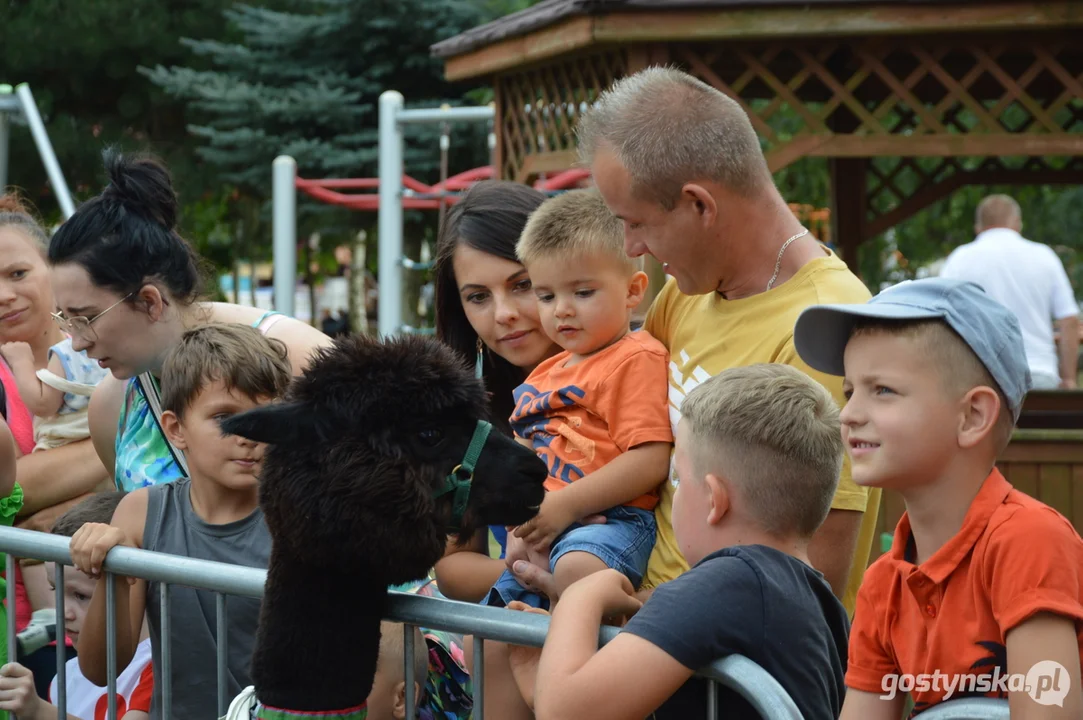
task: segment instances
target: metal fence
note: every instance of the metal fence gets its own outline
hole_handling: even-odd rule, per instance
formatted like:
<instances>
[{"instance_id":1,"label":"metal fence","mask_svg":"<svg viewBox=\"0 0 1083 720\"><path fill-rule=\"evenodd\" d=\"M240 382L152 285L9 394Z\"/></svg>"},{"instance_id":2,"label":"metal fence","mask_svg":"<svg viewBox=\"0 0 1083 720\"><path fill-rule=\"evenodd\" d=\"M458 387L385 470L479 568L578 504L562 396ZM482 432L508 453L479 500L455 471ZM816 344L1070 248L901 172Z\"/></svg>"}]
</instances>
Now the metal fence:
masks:
<instances>
[{"instance_id":1,"label":"metal fence","mask_svg":"<svg viewBox=\"0 0 1083 720\"><path fill-rule=\"evenodd\" d=\"M109 554L103 566L108 579L113 573L160 583L161 603L162 667L155 669L154 683L161 683L163 719L171 718L171 679L169 596L172 584L217 592L217 637L225 640L226 602L227 595L262 598L266 576L265 570L200 560L117 546ZM405 687L414 687L413 657L414 627L418 626L519 645L542 647L548 627L549 617L393 591L389 599L387 620L404 624ZM707 718L718 717L718 685L729 688L748 701L764 720L801 720L801 713L780 684L757 664L742 656L729 656L696 673L707 680ZM33 558L69 566L71 562L68 537L0 526L0 552L7 553L7 578L14 578L14 557ZM998 720L1008 717L1006 701L964 700L948 702L923 714L931 720ZM106 582L107 622L108 720L117 718L116 683L116 611L113 582ZM483 642L474 642L474 719L484 720ZM217 647L218 716L224 716L230 701L225 680L227 644L220 642ZM60 718L66 717L65 643L57 639L57 704ZM7 582L9 654L15 649L15 583ZM61 626L64 618L64 573L55 572L56 615ZM599 633L600 645L612 640L620 630L604 626ZM407 717L414 717L413 694L407 691ZM58 639L63 637L62 628L58 628Z\"/></svg>"}]
</instances>

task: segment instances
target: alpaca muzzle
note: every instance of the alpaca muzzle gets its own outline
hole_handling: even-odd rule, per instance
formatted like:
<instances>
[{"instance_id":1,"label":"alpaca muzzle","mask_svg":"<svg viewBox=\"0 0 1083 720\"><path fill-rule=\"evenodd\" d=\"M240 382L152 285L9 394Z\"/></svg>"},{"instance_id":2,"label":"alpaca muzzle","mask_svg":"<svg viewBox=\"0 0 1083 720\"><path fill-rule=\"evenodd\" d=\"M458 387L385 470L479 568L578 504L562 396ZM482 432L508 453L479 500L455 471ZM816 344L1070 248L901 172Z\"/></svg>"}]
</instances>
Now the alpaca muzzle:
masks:
<instances>
[{"instance_id":1,"label":"alpaca muzzle","mask_svg":"<svg viewBox=\"0 0 1083 720\"><path fill-rule=\"evenodd\" d=\"M454 493L452 507L451 524L454 529L459 529L468 505L472 481L476 466L492 428L490 423L482 420L478 420L470 442L461 463L455 467L445 479L443 486L433 494L433 499L437 500L447 494Z\"/></svg>"}]
</instances>

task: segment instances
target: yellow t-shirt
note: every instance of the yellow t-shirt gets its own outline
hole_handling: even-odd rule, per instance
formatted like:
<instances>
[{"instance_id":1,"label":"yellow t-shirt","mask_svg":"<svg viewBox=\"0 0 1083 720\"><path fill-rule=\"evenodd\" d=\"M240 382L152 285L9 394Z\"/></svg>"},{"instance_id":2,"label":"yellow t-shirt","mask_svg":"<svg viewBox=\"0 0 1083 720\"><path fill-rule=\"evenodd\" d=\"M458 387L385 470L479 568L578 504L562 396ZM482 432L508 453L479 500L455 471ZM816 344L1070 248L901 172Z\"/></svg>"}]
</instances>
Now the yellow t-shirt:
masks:
<instances>
[{"instance_id":1,"label":"yellow t-shirt","mask_svg":"<svg viewBox=\"0 0 1083 720\"><path fill-rule=\"evenodd\" d=\"M814 371L799 358L793 343L793 328L801 311L811 305L827 303L863 303L871 297L867 289L837 256L831 255L808 262L791 279L767 292L735 300L726 300L716 293L697 296L682 296L672 279L663 288L648 312L644 328L670 350L670 416L675 434L681 403L686 394L705 380L729 368L767 362L787 364L802 370L828 388L841 407L845 402L841 378ZM853 483L848 458L831 508L864 512L850 577L843 602L851 616L874 538L880 497L879 488L862 488ZM658 528L656 543L648 565L643 587L654 588L689 569L673 534L671 509L676 478L671 462L670 480L662 485L656 516Z\"/></svg>"}]
</instances>

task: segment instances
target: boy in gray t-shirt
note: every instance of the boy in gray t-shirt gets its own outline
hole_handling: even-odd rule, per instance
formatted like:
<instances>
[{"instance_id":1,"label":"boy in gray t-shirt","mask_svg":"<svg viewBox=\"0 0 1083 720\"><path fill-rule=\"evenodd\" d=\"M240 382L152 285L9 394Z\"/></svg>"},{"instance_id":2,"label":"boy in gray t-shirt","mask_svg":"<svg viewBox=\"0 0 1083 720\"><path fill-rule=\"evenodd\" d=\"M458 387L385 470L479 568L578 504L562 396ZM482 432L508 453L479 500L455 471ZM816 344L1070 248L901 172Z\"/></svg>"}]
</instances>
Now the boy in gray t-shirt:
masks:
<instances>
[{"instance_id":1,"label":"boy in gray t-shirt","mask_svg":"<svg viewBox=\"0 0 1083 720\"><path fill-rule=\"evenodd\" d=\"M584 707L600 708L598 717L702 718L706 710L706 687L691 676L705 665L730 654L742 654L760 665L782 685L807 720L835 720L842 706L848 627L846 611L808 559L808 542L827 515L839 477L843 455L838 408L828 391L802 372L785 365L765 364L727 370L697 387L683 401L675 446L675 467L680 482L673 501L674 531L692 570L658 588L642 607L626 577L613 571L594 574L570 586L557 603L531 692L524 679L533 658L520 652L516 676L539 713L551 717L576 716ZM733 692L719 689L719 718L759 718L751 706ZM602 620L632 616L621 634L599 651L596 638Z\"/></svg>"},{"instance_id":2,"label":"boy in gray t-shirt","mask_svg":"<svg viewBox=\"0 0 1083 720\"><path fill-rule=\"evenodd\" d=\"M267 568L272 543L258 504L258 478L265 446L237 436L222 436L219 420L268 403L281 395L292 378L285 346L246 325L210 324L188 331L166 357L162 369L162 430L171 443L184 454L191 477L168 484L135 490L122 499L109 525L89 522L73 535L70 547L74 566L97 580L79 644L79 664L86 678L102 686L106 685L105 580L101 566L109 550L119 544L198 559ZM174 586L170 595L172 670L172 715L180 718L218 717L216 662L215 593ZM155 677L161 676L161 619L157 583L115 575L117 622L116 652L118 673L131 662L146 609L148 615ZM227 604L228 655L227 670L228 694L235 695L250 682L249 667L258 621L259 601L236 597ZM155 682L150 718L162 715L161 683Z\"/></svg>"}]
</instances>

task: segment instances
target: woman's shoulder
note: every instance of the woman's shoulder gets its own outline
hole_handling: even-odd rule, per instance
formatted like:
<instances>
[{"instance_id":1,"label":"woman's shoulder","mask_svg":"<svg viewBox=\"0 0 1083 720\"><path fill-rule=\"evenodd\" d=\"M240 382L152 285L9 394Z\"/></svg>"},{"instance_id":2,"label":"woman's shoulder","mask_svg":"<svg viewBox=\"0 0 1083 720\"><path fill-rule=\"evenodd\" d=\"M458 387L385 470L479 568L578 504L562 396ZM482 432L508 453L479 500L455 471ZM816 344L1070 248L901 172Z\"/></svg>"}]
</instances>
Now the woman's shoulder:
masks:
<instances>
[{"instance_id":1,"label":"woman's shoulder","mask_svg":"<svg viewBox=\"0 0 1083 720\"><path fill-rule=\"evenodd\" d=\"M305 366L313 351L321 347L328 347L333 343L332 339L319 330L297 319L283 315L273 322L260 322L268 316L268 311L258 308L215 302L208 305L211 320L217 322L247 324L261 327L267 336L281 341L287 346L295 373L299 373Z\"/></svg>"}]
</instances>

